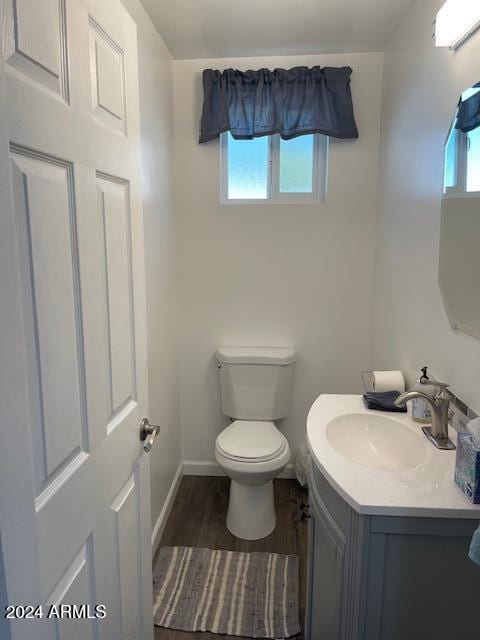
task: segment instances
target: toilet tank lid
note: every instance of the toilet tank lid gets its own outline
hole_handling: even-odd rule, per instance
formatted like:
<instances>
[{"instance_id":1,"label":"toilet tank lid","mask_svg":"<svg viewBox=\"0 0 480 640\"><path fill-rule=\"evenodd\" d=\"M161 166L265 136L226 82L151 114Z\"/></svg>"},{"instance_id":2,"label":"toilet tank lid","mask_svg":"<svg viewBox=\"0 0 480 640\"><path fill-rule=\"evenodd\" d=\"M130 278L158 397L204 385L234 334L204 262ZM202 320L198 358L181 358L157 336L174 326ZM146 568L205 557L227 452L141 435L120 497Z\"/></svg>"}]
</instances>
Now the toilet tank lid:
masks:
<instances>
[{"instance_id":1,"label":"toilet tank lid","mask_svg":"<svg viewBox=\"0 0 480 640\"><path fill-rule=\"evenodd\" d=\"M216 354L217 360L222 363L235 364L248 364L285 365L295 362L296 358L295 352L292 348L286 347L257 347L235 346L222 346L217 349Z\"/></svg>"}]
</instances>

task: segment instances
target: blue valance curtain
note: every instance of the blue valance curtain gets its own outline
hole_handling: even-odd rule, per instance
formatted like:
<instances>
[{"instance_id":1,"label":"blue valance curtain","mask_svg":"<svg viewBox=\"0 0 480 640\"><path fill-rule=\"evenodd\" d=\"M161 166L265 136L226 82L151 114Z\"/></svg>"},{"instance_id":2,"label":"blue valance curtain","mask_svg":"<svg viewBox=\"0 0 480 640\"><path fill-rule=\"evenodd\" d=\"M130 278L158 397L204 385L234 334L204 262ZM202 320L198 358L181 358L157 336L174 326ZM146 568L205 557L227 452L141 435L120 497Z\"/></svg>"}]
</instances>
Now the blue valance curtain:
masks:
<instances>
[{"instance_id":1,"label":"blue valance curtain","mask_svg":"<svg viewBox=\"0 0 480 640\"><path fill-rule=\"evenodd\" d=\"M307 134L318 133L337 138L359 138L354 116L350 85L351 67L334 68L314 66L315 67L296 67L288 70L282 69L270 70L266 69L243 71L228 69L222 71L208 69L203 72L204 99L200 130L200 143L216 139L222 132L229 131L235 139L247 139L279 133L284 140Z\"/></svg>"},{"instance_id":2,"label":"blue valance curtain","mask_svg":"<svg viewBox=\"0 0 480 640\"><path fill-rule=\"evenodd\" d=\"M455 127L456 128L465 133L469 132L480 126L480 90L464 100L460 100L458 107L457 121ZM479 87L480 83L474 86Z\"/></svg>"}]
</instances>

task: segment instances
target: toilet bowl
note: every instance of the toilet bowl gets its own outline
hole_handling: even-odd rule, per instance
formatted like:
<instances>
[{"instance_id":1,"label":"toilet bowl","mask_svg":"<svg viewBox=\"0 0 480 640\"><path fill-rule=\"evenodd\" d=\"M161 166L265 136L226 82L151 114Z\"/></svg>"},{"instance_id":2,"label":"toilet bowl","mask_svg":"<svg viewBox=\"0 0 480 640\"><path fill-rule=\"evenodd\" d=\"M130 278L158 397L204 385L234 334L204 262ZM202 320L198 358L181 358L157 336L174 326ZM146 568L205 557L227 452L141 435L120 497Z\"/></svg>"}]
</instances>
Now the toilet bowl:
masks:
<instances>
[{"instance_id":1,"label":"toilet bowl","mask_svg":"<svg viewBox=\"0 0 480 640\"><path fill-rule=\"evenodd\" d=\"M274 530L276 523L273 489L273 478L280 474L290 460L291 454L287 440L271 421L258 421L236 420L222 431L216 439L215 458L227 476L231 478L229 502L226 524L232 534L242 539L253 540L268 536Z\"/></svg>"}]
</instances>

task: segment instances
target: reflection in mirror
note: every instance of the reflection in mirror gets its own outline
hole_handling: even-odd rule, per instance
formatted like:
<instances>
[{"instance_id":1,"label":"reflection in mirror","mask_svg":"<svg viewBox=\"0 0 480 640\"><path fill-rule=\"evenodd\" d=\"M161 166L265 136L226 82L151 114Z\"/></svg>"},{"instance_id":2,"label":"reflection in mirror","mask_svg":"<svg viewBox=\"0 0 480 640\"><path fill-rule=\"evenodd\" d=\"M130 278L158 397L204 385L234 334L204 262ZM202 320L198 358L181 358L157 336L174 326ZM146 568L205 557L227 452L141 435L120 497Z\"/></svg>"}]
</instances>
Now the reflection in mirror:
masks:
<instances>
[{"instance_id":1,"label":"reflection in mirror","mask_svg":"<svg viewBox=\"0 0 480 640\"><path fill-rule=\"evenodd\" d=\"M462 93L446 140L444 152L444 171L439 269L439 283L444 303L452 328L460 330L480 338L480 87L479 83Z\"/></svg>"}]
</instances>

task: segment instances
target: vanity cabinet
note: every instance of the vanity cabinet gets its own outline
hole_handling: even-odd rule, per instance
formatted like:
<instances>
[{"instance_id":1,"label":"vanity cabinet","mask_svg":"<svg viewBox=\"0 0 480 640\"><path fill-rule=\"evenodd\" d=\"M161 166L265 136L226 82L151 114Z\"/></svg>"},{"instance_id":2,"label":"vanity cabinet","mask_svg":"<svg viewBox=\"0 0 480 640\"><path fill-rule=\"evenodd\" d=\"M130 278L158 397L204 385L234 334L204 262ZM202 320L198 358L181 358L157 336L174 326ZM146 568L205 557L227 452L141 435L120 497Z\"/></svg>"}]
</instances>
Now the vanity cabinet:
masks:
<instances>
[{"instance_id":1,"label":"vanity cabinet","mask_svg":"<svg viewBox=\"0 0 480 640\"><path fill-rule=\"evenodd\" d=\"M480 626L477 613L480 590L480 569L467 558L471 536L478 523L468 519L402 517L359 514L344 501L312 462L309 481L309 495L310 511L305 632L307 640L445 640L479 640Z\"/></svg>"}]
</instances>

